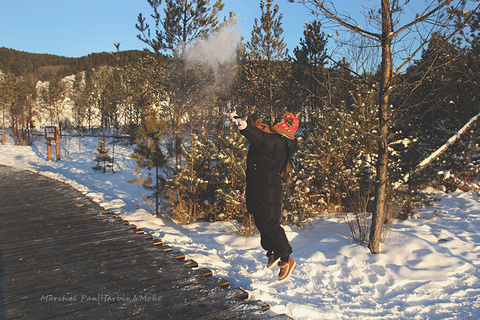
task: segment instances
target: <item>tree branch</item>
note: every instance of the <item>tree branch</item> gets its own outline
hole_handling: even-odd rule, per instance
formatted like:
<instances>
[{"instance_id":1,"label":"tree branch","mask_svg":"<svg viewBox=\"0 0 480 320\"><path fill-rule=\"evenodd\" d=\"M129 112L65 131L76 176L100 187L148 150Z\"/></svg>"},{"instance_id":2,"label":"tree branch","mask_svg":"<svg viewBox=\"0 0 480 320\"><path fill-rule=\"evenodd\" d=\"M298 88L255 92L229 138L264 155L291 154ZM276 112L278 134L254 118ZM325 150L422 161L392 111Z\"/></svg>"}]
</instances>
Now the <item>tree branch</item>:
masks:
<instances>
[{"instance_id":1,"label":"tree branch","mask_svg":"<svg viewBox=\"0 0 480 320\"><path fill-rule=\"evenodd\" d=\"M433 56L438 54L441 48L456 34L463 29L473 17L473 16L480 8L480 3L475 9L471 11L470 15L468 17L464 22L464 23L459 26L439 44L437 48L436 47L429 56L424 59L422 63L418 65L416 69L411 73L412 76L418 72L418 70L424 66ZM395 86L395 88L399 86L408 81L411 77L411 76L407 78L401 83ZM418 52L419 51L421 47L418 48L416 52ZM398 67L396 71L397 72L398 71ZM405 63L401 65L403 66Z\"/></svg>"},{"instance_id":2,"label":"tree branch","mask_svg":"<svg viewBox=\"0 0 480 320\"><path fill-rule=\"evenodd\" d=\"M313 4L325 15L325 17L333 20L342 26L348 29L361 35L374 41L381 42L381 34L370 32L364 29L357 25L353 25L345 20L338 17L337 14L326 8L323 1L317 0L312 0Z\"/></svg>"},{"instance_id":3,"label":"tree branch","mask_svg":"<svg viewBox=\"0 0 480 320\"><path fill-rule=\"evenodd\" d=\"M405 25L394 32L393 33L393 37L396 37L398 34L414 25L419 24L417 23L423 22L433 15L435 13L445 6L451 2L453 1L451 0L444 0L443 3L442 3L429 12L420 16L415 20Z\"/></svg>"},{"instance_id":4,"label":"tree branch","mask_svg":"<svg viewBox=\"0 0 480 320\"><path fill-rule=\"evenodd\" d=\"M470 119L471 120L460 129L460 130L447 140L447 142L439 148L433 153L428 157L418 164L412 174L406 174L401 181L397 182L394 188L396 189L409 180L411 176L416 174L424 169L427 165L431 163L435 160L460 138L460 137L476 120L480 119L480 112L477 115Z\"/></svg>"},{"instance_id":5,"label":"tree branch","mask_svg":"<svg viewBox=\"0 0 480 320\"><path fill-rule=\"evenodd\" d=\"M473 10L472 10L470 14L465 21L452 32L438 47L429 57L429 58L435 54L440 48L442 48L445 43L449 40L456 34L460 32L468 23L473 17L475 13L479 10L480 6L480 4ZM413 58L423 46L426 43L424 43L416 50L414 54L409 57L403 64L396 69L396 73L397 72L405 65L410 61L413 59ZM418 67L415 71L415 73L418 69Z\"/></svg>"}]
</instances>

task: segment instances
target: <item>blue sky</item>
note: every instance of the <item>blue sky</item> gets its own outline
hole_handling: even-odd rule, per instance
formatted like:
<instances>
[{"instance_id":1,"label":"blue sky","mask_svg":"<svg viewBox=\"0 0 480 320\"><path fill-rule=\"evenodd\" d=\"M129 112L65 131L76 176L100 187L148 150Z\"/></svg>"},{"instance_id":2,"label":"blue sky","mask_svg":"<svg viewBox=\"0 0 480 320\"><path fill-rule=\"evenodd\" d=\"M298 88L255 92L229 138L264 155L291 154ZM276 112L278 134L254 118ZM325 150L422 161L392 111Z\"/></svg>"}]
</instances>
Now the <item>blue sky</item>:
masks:
<instances>
[{"instance_id":1,"label":"blue sky","mask_svg":"<svg viewBox=\"0 0 480 320\"><path fill-rule=\"evenodd\" d=\"M56 54L71 57L80 57L95 52L116 51L114 43L119 41L121 50L143 49L147 46L136 37L138 33L135 26L139 12L149 18L153 11L146 0L0 0L0 46L28 52ZM303 5L296 3L290 3L286 0L273 0L280 6L280 10L283 14L282 25L284 29L283 35L291 55L303 36L305 22L312 22L315 18ZM247 41L250 37L255 17L260 18L261 12L259 4L261 0L222 0L225 4L224 10L220 13L221 19L231 11L238 15L238 25ZM363 17L360 13L363 7L379 6L381 0L338 0L333 2L340 13L348 13L358 21L361 26L365 25ZM424 2L415 0L409 6L417 6ZM325 32L335 34L335 30L324 29ZM332 47L334 42L329 40Z\"/></svg>"},{"instance_id":2,"label":"blue sky","mask_svg":"<svg viewBox=\"0 0 480 320\"><path fill-rule=\"evenodd\" d=\"M120 50L144 49L146 45L135 37L138 33L135 26L139 12L148 17L153 12L146 0L0 0L0 46L28 52L56 54L71 57L81 57L93 52L115 51L114 42L121 42ZM284 36L290 51L297 46L302 35L304 23L314 19L307 9L299 4L292 4L285 0L278 0L273 3L278 3L283 14L283 20ZM245 38L249 38L256 17L260 18L261 13L259 4L260 0L224 0L225 7L221 15L227 15L230 10L238 14L238 24Z\"/></svg>"}]
</instances>

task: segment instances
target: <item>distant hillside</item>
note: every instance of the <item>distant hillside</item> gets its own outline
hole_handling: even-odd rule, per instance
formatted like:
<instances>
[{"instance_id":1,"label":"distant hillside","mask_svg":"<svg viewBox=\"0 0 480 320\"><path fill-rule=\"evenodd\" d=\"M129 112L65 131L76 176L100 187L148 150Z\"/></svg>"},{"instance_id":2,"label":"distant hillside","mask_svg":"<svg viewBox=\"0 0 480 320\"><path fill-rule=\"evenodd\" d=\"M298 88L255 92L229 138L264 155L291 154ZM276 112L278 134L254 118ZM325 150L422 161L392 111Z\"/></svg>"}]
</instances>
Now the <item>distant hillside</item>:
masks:
<instances>
[{"instance_id":1,"label":"distant hillside","mask_svg":"<svg viewBox=\"0 0 480 320\"><path fill-rule=\"evenodd\" d=\"M0 69L4 72L10 72L18 76L27 73L34 74L37 79L42 80L48 79L53 73L57 73L59 76L63 77L104 65L121 67L136 62L142 57L146 56L147 52L138 50L124 51L111 53L107 52L97 53L93 53L83 57L77 58L71 58L49 54L42 54L30 53L2 47L0 47Z\"/></svg>"}]
</instances>

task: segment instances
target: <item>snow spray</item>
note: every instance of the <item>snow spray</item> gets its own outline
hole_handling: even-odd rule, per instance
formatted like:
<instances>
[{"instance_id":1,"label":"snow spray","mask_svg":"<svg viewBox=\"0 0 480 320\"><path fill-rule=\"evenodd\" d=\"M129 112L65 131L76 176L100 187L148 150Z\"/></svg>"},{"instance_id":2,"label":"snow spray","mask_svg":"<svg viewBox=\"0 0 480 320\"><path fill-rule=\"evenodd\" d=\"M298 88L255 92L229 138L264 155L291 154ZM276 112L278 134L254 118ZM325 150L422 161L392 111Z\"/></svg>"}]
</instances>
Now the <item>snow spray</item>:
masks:
<instances>
[{"instance_id":1,"label":"snow spray","mask_svg":"<svg viewBox=\"0 0 480 320\"><path fill-rule=\"evenodd\" d=\"M187 46L185 53L187 63L198 63L210 68L214 72L215 80L214 87L221 85L223 86L231 84L235 77L237 64L236 53L241 43L241 31L237 25L237 17L232 17L218 28L220 29L210 32L206 37L195 41Z\"/></svg>"}]
</instances>

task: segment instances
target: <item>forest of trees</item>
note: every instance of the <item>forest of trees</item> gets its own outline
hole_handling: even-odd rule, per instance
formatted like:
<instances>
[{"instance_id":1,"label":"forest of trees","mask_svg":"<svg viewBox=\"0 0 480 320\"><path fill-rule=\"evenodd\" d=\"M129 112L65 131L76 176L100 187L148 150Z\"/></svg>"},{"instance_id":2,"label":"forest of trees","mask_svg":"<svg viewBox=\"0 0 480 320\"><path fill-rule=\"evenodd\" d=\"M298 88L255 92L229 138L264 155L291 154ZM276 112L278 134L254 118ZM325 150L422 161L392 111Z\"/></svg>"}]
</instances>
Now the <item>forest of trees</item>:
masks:
<instances>
[{"instance_id":1,"label":"forest of trees","mask_svg":"<svg viewBox=\"0 0 480 320\"><path fill-rule=\"evenodd\" d=\"M136 50L116 52L112 53L107 52L93 53L83 57L77 58L70 58L49 54L40 54L30 53L2 47L0 47L0 70L4 73L9 73L19 77L27 74L37 80L47 81L54 74L61 78L87 70L95 69L102 66L119 67L124 67L129 64L138 62L141 58L146 56L146 52Z\"/></svg>"},{"instance_id":2,"label":"forest of trees","mask_svg":"<svg viewBox=\"0 0 480 320\"><path fill-rule=\"evenodd\" d=\"M408 215L419 200L419 191L428 184L446 185L450 188L474 188L480 174L480 123L474 123L465 134L433 163L401 185L396 184L413 171L420 162L443 144L480 111L480 15L477 4L468 11L463 1L431 1L413 21L399 24L409 1L385 0L366 12L372 28L361 28L349 17L337 13L333 5L315 0L289 1L300 3L284 5L306 5L317 14L317 19L305 24L304 34L290 56L286 49L279 6L269 0L260 0L261 16L255 21L249 41L236 43L236 56L233 64L224 59L211 66L211 60L190 62L188 51L196 42L228 29L229 19L221 20L222 1L173 1L147 0L153 9L148 18L139 13L137 28L139 36L149 50L93 54L82 58L67 58L49 55L38 55L0 48L0 103L2 110L3 129L8 126L19 145L28 143L28 123L40 117L58 122L62 120L78 131L102 128L101 132L128 135L136 147L132 156L140 167L132 181L146 188L145 199L154 213L167 215L178 221L237 219L245 224L247 234L251 223L243 198L246 149L245 139L225 123L223 113L233 109L271 124L286 110L301 113L298 148L294 160L295 172L285 184L285 222L302 226L311 217L327 212L354 212L356 221L362 220L361 213L373 212L371 236L362 229L362 241L370 242L372 252L378 252L377 242L389 218ZM402 38L407 31L419 40L418 45L399 48L396 37ZM337 23L345 32L333 36L324 32L323 23ZM328 51L329 41L335 41L344 49L341 56ZM450 172L447 179L442 179L441 172Z\"/></svg>"}]
</instances>

